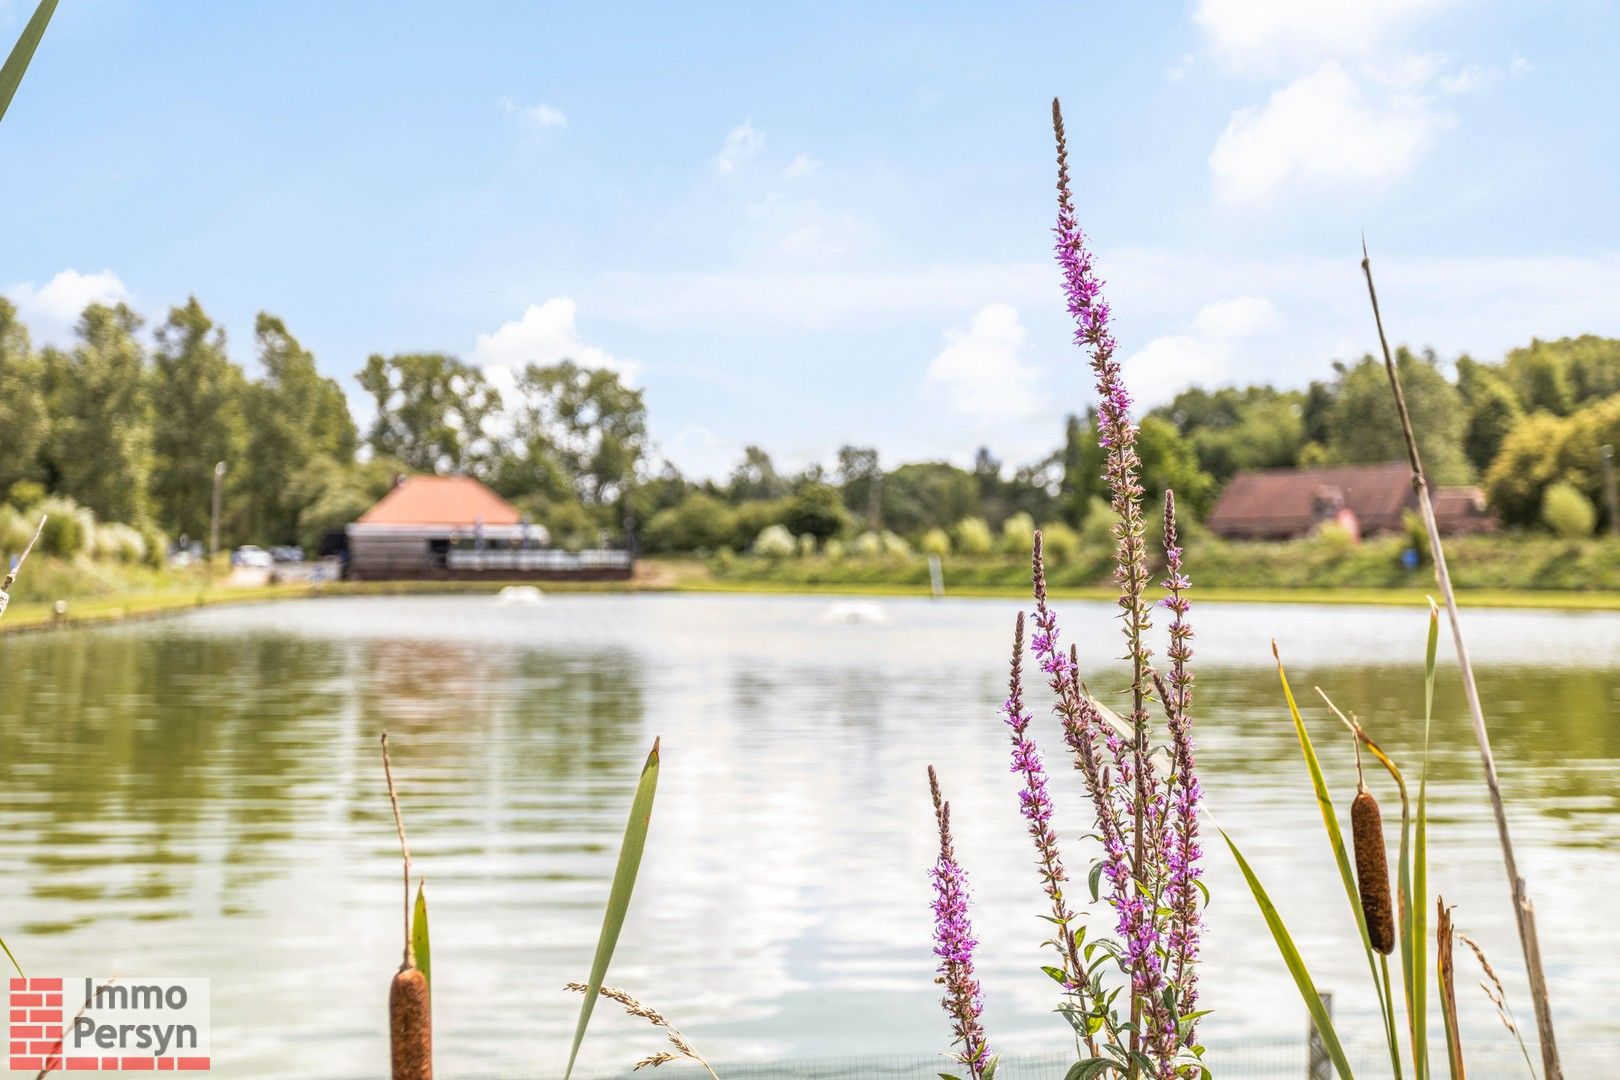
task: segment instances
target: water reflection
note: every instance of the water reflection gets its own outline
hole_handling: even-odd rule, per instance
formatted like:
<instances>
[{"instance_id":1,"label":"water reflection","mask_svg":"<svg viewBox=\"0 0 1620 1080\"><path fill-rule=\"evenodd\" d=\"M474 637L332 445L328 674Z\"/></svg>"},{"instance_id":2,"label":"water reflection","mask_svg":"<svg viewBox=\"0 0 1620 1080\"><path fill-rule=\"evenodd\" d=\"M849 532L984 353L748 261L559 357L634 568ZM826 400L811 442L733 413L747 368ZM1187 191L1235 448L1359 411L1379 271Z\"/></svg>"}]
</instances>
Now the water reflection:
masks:
<instances>
[{"instance_id":1,"label":"water reflection","mask_svg":"<svg viewBox=\"0 0 1620 1080\"><path fill-rule=\"evenodd\" d=\"M672 1014L717 1058L914 1051L942 1043L927 952L930 825L921 766L935 761L957 809L961 855L974 872L991 1022L1009 1048L1053 1043L1046 979L1036 971L1037 903L996 718L1012 604L886 602L886 623L827 624L815 599L565 597L520 610L479 598L351 599L197 612L173 622L0 640L0 880L7 882L0 922L32 969L189 972L212 976L222 1075L294 1075L288 1048L340 1075L372 1075L382 1058L383 986L396 952L397 865L374 739L389 728L418 865L432 880L440 1063L447 1075L535 1075L565 1047L575 1004L555 987L586 969L634 774L654 734L665 736L666 768L642 889L614 977ZM1320 984L1336 988L1351 1024L1366 1011L1365 973L1269 664L1269 636L1278 636L1302 702L1320 684L1414 770L1421 738L1422 613L1377 609L1210 608L1200 613L1202 761L1213 808L1274 887ZM1559 1015L1595 1047L1620 1038L1620 1025L1598 1003L1620 935L1596 908L1620 883L1620 731L1615 728L1620 619L1479 612L1475 643L1506 793L1537 898ZM1455 674L1442 673L1431 763L1435 882L1509 973L1516 951L1491 824ZM1212 856L1213 909L1204 986L1216 1033L1294 1035L1303 1024L1288 981L1226 860ZM1068 605L1070 635L1101 657L1116 652L1105 606ZM1349 746L1334 725L1312 722L1337 791L1354 786ZM637 1029L605 1015L594 1061L619 1065ZM1498 1028L1483 999L1465 995L1468 1028L1494 1042ZM1072 782L1059 775L1063 835L1084 831Z\"/></svg>"}]
</instances>

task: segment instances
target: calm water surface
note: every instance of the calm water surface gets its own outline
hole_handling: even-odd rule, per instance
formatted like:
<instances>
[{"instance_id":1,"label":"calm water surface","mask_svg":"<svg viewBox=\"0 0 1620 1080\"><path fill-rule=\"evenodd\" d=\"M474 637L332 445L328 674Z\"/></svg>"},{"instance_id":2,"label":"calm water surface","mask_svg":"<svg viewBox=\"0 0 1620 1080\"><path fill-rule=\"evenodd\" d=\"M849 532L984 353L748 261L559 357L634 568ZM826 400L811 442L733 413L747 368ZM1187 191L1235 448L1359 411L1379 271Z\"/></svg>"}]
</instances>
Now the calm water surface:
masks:
<instances>
[{"instance_id":1,"label":"calm water surface","mask_svg":"<svg viewBox=\"0 0 1620 1080\"><path fill-rule=\"evenodd\" d=\"M933 839L923 766L935 762L955 808L959 854L974 875L989 1020L1004 1049L1062 1045L1036 948L1045 927L998 720L1013 602L881 600L882 623L828 622L829 599L577 596L514 609L489 598L347 598L200 611L168 622L0 640L0 929L32 970L212 977L216 1073L232 1076L374 1076L385 1059L385 986L399 955L399 864L375 746L378 729L390 730L417 869L427 876L433 913L437 1047L443 1075L551 1076L564 1054L578 1003L559 984L586 973L630 792L647 746L662 734L665 761L652 842L611 978L669 1013L712 1057L739 1060L937 1050L945 1037L931 978L928 882ZM1208 605L1197 612L1201 762L1212 809L1273 888L1320 985L1338 991L1340 1015L1368 1017L1366 971L1277 688L1267 642L1279 639L1302 701L1321 684L1416 772L1425 614L1411 610ZM1522 860L1533 886L1563 1039L1592 1063L1620 1042L1611 989L1620 964L1620 856L1620 617L1480 611L1470 629ZM1458 685L1447 671L1440 686L1432 765L1432 880L1511 982L1528 1021L1498 852ZM1212 1040L1298 1035L1304 1012L1229 859L1208 848L1213 896L1203 981ZM1105 605L1064 604L1068 633L1090 657L1092 687L1118 686L1114 624ZM658 1042L601 1010L590 1065L621 1066ZM1346 802L1354 787L1348 745L1314 708L1317 738ZM1465 1026L1482 1042L1504 1037L1464 968ZM1062 769L1055 782L1065 836L1082 832L1078 787Z\"/></svg>"}]
</instances>

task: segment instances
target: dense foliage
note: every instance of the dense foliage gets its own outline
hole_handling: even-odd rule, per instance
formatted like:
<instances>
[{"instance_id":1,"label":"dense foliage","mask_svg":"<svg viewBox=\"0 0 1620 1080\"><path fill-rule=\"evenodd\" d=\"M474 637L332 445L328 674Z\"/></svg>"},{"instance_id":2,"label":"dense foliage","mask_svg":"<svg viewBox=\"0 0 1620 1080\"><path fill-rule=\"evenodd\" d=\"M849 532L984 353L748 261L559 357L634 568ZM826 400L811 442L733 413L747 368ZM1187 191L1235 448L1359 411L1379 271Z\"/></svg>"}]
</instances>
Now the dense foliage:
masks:
<instances>
[{"instance_id":1,"label":"dense foliage","mask_svg":"<svg viewBox=\"0 0 1620 1080\"><path fill-rule=\"evenodd\" d=\"M750 551L772 526L791 535L795 554L911 553L977 557L1018 550L1038 524L1056 560L1107 536L1096 412L1069 417L1051 454L1011 467L981 447L968 468L946 461L883 463L876 448L844 445L831 464L786 473L761 446L747 446L730 476L698 481L683 476L656 452L642 392L612 373L567 362L522 367L496 385L489 372L450 354L372 355L354 379L375 416L362 434L341 383L327 377L282 321L266 312L256 319L251 370L232 360L224 334L194 297L171 309L150 332L127 305L90 305L80 317L72 346L36 348L12 305L0 297L0 498L14 513L31 512L46 494L69 499L98 523L125 522L156 552L166 537L206 538L215 463L224 460L223 542L316 544L378 499L401 471L459 471L481 478L570 545L630 535L646 553ZM1505 524L1571 536L1610 525L1601 447L1620 441L1620 340L1586 337L1532 342L1495 363L1400 350L1398 361L1426 461L1437 484L1480 483ZM1399 460L1403 451L1381 366L1367 356L1298 391L1267 386L1190 388L1140 419L1141 484L1150 500L1173 488L1188 520L1202 518L1232 475L1242 469ZM784 548L775 532L765 548Z\"/></svg>"}]
</instances>

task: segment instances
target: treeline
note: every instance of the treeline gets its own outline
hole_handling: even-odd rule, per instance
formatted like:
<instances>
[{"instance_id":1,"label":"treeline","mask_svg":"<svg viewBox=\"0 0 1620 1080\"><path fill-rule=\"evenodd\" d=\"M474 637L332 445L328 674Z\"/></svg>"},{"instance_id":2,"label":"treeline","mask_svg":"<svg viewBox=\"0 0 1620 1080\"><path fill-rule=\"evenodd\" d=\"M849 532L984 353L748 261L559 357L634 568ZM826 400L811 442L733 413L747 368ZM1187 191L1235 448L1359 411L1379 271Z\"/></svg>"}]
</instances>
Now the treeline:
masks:
<instances>
[{"instance_id":1,"label":"treeline","mask_svg":"<svg viewBox=\"0 0 1620 1080\"><path fill-rule=\"evenodd\" d=\"M968 469L940 461L886 465L873 447L844 446L830 463L782 472L763 448L750 446L727 478L697 481L682 476L649 441L644 397L612 372L563 363L527 366L499 389L480 368L445 353L371 355L356 381L376 406L369 430L359 430L344 393L276 316L262 313L256 320L251 373L231 359L224 334L194 298L173 308L147 337L140 316L123 304L87 307L70 346L36 348L13 306L0 300L0 550L16 551L27 517L48 497L78 523L51 541L59 549L158 553L175 537L207 538L215 462L226 461L221 520L222 542L313 545L376 502L400 472L466 473L484 480L570 546L630 538L645 552L804 550L979 552L1014 547L1039 523L1059 548L1107 525L1094 415L1071 416L1046 457L1010 468L982 447ZM1465 356L1446 366L1432 353L1399 352L1408 403L1434 480L1441 484L1482 483L1505 523L1588 534L1603 517L1601 447L1620 437L1620 341L1590 337L1533 343L1492 364ZM1262 386L1185 391L1140 419L1141 478L1151 500L1174 487L1185 516L1200 518L1239 469L1398 460L1404 455L1382 366L1366 356L1299 391Z\"/></svg>"}]
</instances>

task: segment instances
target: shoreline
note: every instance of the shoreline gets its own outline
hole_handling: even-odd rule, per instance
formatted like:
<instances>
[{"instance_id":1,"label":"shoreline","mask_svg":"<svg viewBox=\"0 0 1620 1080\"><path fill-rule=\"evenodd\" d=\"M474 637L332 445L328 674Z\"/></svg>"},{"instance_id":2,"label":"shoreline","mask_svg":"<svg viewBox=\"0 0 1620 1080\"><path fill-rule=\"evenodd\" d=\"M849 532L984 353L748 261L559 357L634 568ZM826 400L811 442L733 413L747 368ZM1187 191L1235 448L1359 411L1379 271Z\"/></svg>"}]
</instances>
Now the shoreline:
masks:
<instances>
[{"instance_id":1,"label":"shoreline","mask_svg":"<svg viewBox=\"0 0 1620 1080\"><path fill-rule=\"evenodd\" d=\"M790 596L860 596L927 599L931 594L926 586L892 583L831 583L810 585L764 581L718 580L692 568L652 562L646 575L628 582L537 582L533 581L447 582L414 581L268 585L243 587L225 586L70 600L66 615L58 617L50 603L13 603L0 623L0 635L87 628L174 616L196 608L325 597L370 596L489 595L509 585L534 585L549 593L634 593ZM1194 602L1423 607L1428 605L1427 590L1378 588L1240 588L1196 587ZM1475 590L1458 593L1463 608L1606 612L1620 612L1620 591ZM963 586L945 591L945 599L1024 599L1026 590L996 586ZM1106 602L1116 599L1114 591L1106 587L1052 588L1054 598Z\"/></svg>"}]
</instances>

